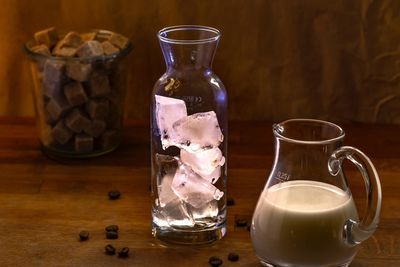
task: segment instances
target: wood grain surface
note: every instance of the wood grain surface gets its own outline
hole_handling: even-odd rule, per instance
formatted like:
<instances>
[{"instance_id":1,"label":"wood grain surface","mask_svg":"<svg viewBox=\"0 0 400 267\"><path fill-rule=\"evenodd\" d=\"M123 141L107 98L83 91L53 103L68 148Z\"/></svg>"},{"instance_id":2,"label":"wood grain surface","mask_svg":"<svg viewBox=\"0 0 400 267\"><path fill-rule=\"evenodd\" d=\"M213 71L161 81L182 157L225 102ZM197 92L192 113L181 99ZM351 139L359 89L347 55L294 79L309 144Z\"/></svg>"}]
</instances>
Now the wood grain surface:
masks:
<instances>
[{"instance_id":1,"label":"wood grain surface","mask_svg":"<svg viewBox=\"0 0 400 267\"><path fill-rule=\"evenodd\" d=\"M0 266L191 266L208 266L208 257L215 255L225 260L223 266L260 266L252 247L249 233L245 228L235 227L234 218L250 218L271 167L273 158L273 142L270 122L232 122L230 126L228 168L228 196L235 198L236 204L228 208L228 231L226 237L212 246L193 248L163 247L154 240L150 232L150 210L149 175L149 131L147 121L130 121L126 123L123 142L120 148L106 156L84 160L52 160L43 155L39 149L33 118L0 117ZM400 267L400 138L400 126L357 124L345 124L346 144L356 146L372 158L380 175L383 191L383 202L380 226L374 235L361 245L352 267ZM347 172L353 193L358 205L363 207L364 187L358 173L352 169ZM119 247L127 246L131 249L130 256L124 259L104 254L104 246L109 243ZM110 224L120 225L120 238L114 241L105 239L104 227ZM122 193L121 199L114 201L108 200L107 191L118 188ZM90 233L90 240L83 242L78 241L78 232L87 229ZM237 252L240 256L239 262L233 263L227 260L228 252Z\"/></svg>"},{"instance_id":2,"label":"wood grain surface","mask_svg":"<svg viewBox=\"0 0 400 267\"><path fill-rule=\"evenodd\" d=\"M135 47L130 57L129 77L126 116L135 119L147 119L149 112L150 93L155 82L165 71L165 66L156 35L157 31L166 26L185 24L203 24L221 29L222 37L215 59L214 70L220 77L228 90L230 119L255 120L265 119L273 121L294 117L309 117L345 121L400 123L400 60L399 42L400 38L400 1L394 0L335 0L331 1L309 0L217 0L156 0L152 1L136 0L79 0L0 0L0 28L2 33L0 37L0 115L33 115L31 92L32 85L27 58L22 49L22 44L32 38L34 32L52 26L64 32L71 30L82 31L94 28L102 28L119 32L129 37L133 42Z\"/></svg>"}]
</instances>

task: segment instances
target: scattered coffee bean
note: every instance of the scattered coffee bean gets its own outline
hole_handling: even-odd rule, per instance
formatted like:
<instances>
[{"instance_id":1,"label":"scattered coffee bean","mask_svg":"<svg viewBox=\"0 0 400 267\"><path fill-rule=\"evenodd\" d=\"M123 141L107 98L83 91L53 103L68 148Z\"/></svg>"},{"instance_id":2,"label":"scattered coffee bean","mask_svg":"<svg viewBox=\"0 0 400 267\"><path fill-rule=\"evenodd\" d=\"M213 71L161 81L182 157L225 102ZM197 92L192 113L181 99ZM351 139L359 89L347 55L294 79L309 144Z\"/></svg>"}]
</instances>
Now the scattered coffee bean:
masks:
<instances>
[{"instance_id":1,"label":"scattered coffee bean","mask_svg":"<svg viewBox=\"0 0 400 267\"><path fill-rule=\"evenodd\" d=\"M236 220L235 222L237 227L246 227L248 223L249 222L245 219L236 219Z\"/></svg>"},{"instance_id":2,"label":"scattered coffee bean","mask_svg":"<svg viewBox=\"0 0 400 267\"><path fill-rule=\"evenodd\" d=\"M105 247L105 253L109 255L114 255L116 250L115 247L110 244L107 244Z\"/></svg>"},{"instance_id":3,"label":"scattered coffee bean","mask_svg":"<svg viewBox=\"0 0 400 267\"><path fill-rule=\"evenodd\" d=\"M228 254L228 260L234 262L238 261L239 259L239 255L236 253L232 252Z\"/></svg>"},{"instance_id":4,"label":"scattered coffee bean","mask_svg":"<svg viewBox=\"0 0 400 267\"><path fill-rule=\"evenodd\" d=\"M85 230L84 230L80 232L79 235L81 241L83 241L88 240L89 236L89 232Z\"/></svg>"},{"instance_id":5,"label":"scattered coffee bean","mask_svg":"<svg viewBox=\"0 0 400 267\"><path fill-rule=\"evenodd\" d=\"M112 231L107 231L106 234L106 238L109 239L118 239L118 232Z\"/></svg>"},{"instance_id":6,"label":"scattered coffee bean","mask_svg":"<svg viewBox=\"0 0 400 267\"><path fill-rule=\"evenodd\" d=\"M118 252L118 256L123 258L128 257L129 252L129 248L128 247L125 247L121 248Z\"/></svg>"},{"instance_id":7,"label":"scattered coffee bean","mask_svg":"<svg viewBox=\"0 0 400 267\"><path fill-rule=\"evenodd\" d=\"M118 225L110 225L106 227L105 230L106 232L115 231L113 232L118 232L119 230L119 229Z\"/></svg>"},{"instance_id":8,"label":"scattered coffee bean","mask_svg":"<svg viewBox=\"0 0 400 267\"><path fill-rule=\"evenodd\" d=\"M121 194L119 190L113 190L108 192L109 199L114 200L119 199Z\"/></svg>"},{"instance_id":9,"label":"scattered coffee bean","mask_svg":"<svg viewBox=\"0 0 400 267\"><path fill-rule=\"evenodd\" d=\"M227 200L227 206L231 206L235 205L235 201L232 197L228 197Z\"/></svg>"},{"instance_id":10,"label":"scattered coffee bean","mask_svg":"<svg viewBox=\"0 0 400 267\"><path fill-rule=\"evenodd\" d=\"M209 264L213 267L219 267L223 263L222 259L219 258L215 256L211 256L213 257L210 257L208 263L209 261Z\"/></svg>"}]
</instances>

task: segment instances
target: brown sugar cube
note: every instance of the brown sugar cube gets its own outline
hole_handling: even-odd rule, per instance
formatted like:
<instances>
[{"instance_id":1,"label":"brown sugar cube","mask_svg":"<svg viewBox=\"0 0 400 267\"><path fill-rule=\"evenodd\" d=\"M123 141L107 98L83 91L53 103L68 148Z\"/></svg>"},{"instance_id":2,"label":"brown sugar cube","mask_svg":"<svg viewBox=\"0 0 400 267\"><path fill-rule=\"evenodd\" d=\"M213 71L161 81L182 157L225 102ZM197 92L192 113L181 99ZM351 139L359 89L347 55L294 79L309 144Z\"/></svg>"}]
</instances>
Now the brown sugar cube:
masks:
<instances>
[{"instance_id":1,"label":"brown sugar cube","mask_svg":"<svg viewBox=\"0 0 400 267\"><path fill-rule=\"evenodd\" d=\"M97 32L90 32L88 33L82 33L80 34L81 38L84 42L89 41L95 40L96 38Z\"/></svg>"},{"instance_id":2,"label":"brown sugar cube","mask_svg":"<svg viewBox=\"0 0 400 267\"><path fill-rule=\"evenodd\" d=\"M70 105L75 106L77 106L86 103L88 100L88 98L83 87L82 83L78 82L72 82L64 86L64 93Z\"/></svg>"},{"instance_id":3,"label":"brown sugar cube","mask_svg":"<svg viewBox=\"0 0 400 267\"><path fill-rule=\"evenodd\" d=\"M68 77L77 81L83 82L88 80L90 76L92 69L91 64L87 64L76 62L68 62L66 66L66 73Z\"/></svg>"},{"instance_id":4,"label":"brown sugar cube","mask_svg":"<svg viewBox=\"0 0 400 267\"><path fill-rule=\"evenodd\" d=\"M49 49L48 46L47 46L43 44L39 45L38 45L31 48L32 51L39 54L47 56L50 56L51 54Z\"/></svg>"},{"instance_id":5,"label":"brown sugar cube","mask_svg":"<svg viewBox=\"0 0 400 267\"><path fill-rule=\"evenodd\" d=\"M75 32L69 32L62 40L58 42L53 50L53 55L58 56L68 57L72 57L76 55L78 47L83 44L83 42L79 34Z\"/></svg>"},{"instance_id":6,"label":"brown sugar cube","mask_svg":"<svg viewBox=\"0 0 400 267\"><path fill-rule=\"evenodd\" d=\"M101 135L100 140L100 145L102 149L106 149L114 146L118 144L119 142L120 136L118 131L114 130L107 130Z\"/></svg>"},{"instance_id":7,"label":"brown sugar cube","mask_svg":"<svg viewBox=\"0 0 400 267\"><path fill-rule=\"evenodd\" d=\"M78 152L91 152L93 149L93 137L90 136L85 134L79 134L75 136L75 150Z\"/></svg>"},{"instance_id":8,"label":"brown sugar cube","mask_svg":"<svg viewBox=\"0 0 400 267\"><path fill-rule=\"evenodd\" d=\"M106 42L102 42L102 44L103 50L105 55L109 55L119 52L119 49L113 45L108 41L104 41Z\"/></svg>"},{"instance_id":9,"label":"brown sugar cube","mask_svg":"<svg viewBox=\"0 0 400 267\"><path fill-rule=\"evenodd\" d=\"M111 31L103 30L99 30L98 32L97 30L96 39L97 41L101 42L105 41L109 39L112 33Z\"/></svg>"},{"instance_id":10,"label":"brown sugar cube","mask_svg":"<svg viewBox=\"0 0 400 267\"><path fill-rule=\"evenodd\" d=\"M94 41L89 41L85 42L80 46L78 47L77 51L77 55L80 57L86 57L95 56L99 56L104 54L103 48L100 42L93 40Z\"/></svg>"},{"instance_id":11,"label":"brown sugar cube","mask_svg":"<svg viewBox=\"0 0 400 267\"><path fill-rule=\"evenodd\" d=\"M50 97L53 97L59 93L60 89L65 77L64 73L65 69L65 63L60 61L54 60L46 60L46 61L43 68L43 83L45 87L44 90L44 94Z\"/></svg>"},{"instance_id":12,"label":"brown sugar cube","mask_svg":"<svg viewBox=\"0 0 400 267\"><path fill-rule=\"evenodd\" d=\"M65 125L71 130L76 133L79 133L90 128L91 126L91 122L89 118L85 115L78 109L75 109L72 111L66 116L65 121Z\"/></svg>"},{"instance_id":13,"label":"brown sugar cube","mask_svg":"<svg viewBox=\"0 0 400 267\"><path fill-rule=\"evenodd\" d=\"M60 96L58 97L54 97L50 99L46 106L46 112L47 110L49 116L52 121L56 121L58 120L69 111L71 107L70 105L64 97Z\"/></svg>"},{"instance_id":14,"label":"brown sugar cube","mask_svg":"<svg viewBox=\"0 0 400 267\"><path fill-rule=\"evenodd\" d=\"M98 73L92 75L89 81L89 92L91 97L95 97L104 96L108 94L111 90L109 81L108 76L99 74Z\"/></svg>"},{"instance_id":15,"label":"brown sugar cube","mask_svg":"<svg viewBox=\"0 0 400 267\"><path fill-rule=\"evenodd\" d=\"M129 39L122 35L117 33L112 33L109 39L109 42L113 45L121 49L125 48L129 41Z\"/></svg>"},{"instance_id":16,"label":"brown sugar cube","mask_svg":"<svg viewBox=\"0 0 400 267\"><path fill-rule=\"evenodd\" d=\"M109 101L106 99L91 99L86 106L86 108L87 112L92 119L102 119L102 120L106 118L108 114L109 110Z\"/></svg>"},{"instance_id":17,"label":"brown sugar cube","mask_svg":"<svg viewBox=\"0 0 400 267\"><path fill-rule=\"evenodd\" d=\"M62 74L65 69L65 64L63 61L57 60L53 60L49 59L46 61L45 68L45 74L50 74L48 75L52 76L53 80L55 79L59 80Z\"/></svg>"},{"instance_id":18,"label":"brown sugar cube","mask_svg":"<svg viewBox=\"0 0 400 267\"><path fill-rule=\"evenodd\" d=\"M61 61L53 60L46 60L44 67L43 79L47 81L55 82L58 83L62 81L64 77L65 63Z\"/></svg>"},{"instance_id":19,"label":"brown sugar cube","mask_svg":"<svg viewBox=\"0 0 400 267\"><path fill-rule=\"evenodd\" d=\"M35 41L36 39L36 43L40 45L41 44L45 45L50 49L57 43L59 39L55 27L51 27L51 28L46 29L35 33L34 36Z\"/></svg>"},{"instance_id":20,"label":"brown sugar cube","mask_svg":"<svg viewBox=\"0 0 400 267\"><path fill-rule=\"evenodd\" d=\"M68 142L72 136L73 135L72 131L71 131L65 126L63 121L61 120L52 128L51 132L51 136L60 144L64 144Z\"/></svg>"},{"instance_id":21,"label":"brown sugar cube","mask_svg":"<svg viewBox=\"0 0 400 267\"><path fill-rule=\"evenodd\" d=\"M64 46L72 47L77 48L84 43L83 42L83 41L80 35L81 34L79 34L75 32L68 32L70 33L66 34L62 41Z\"/></svg>"},{"instance_id":22,"label":"brown sugar cube","mask_svg":"<svg viewBox=\"0 0 400 267\"><path fill-rule=\"evenodd\" d=\"M105 121L101 120L93 120L89 129L85 129L85 133L86 133L91 136L96 137L100 136L104 131L106 129L106 125Z\"/></svg>"},{"instance_id":23,"label":"brown sugar cube","mask_svg":"<svg viewBox=\"0 0 400 267\"><path fill-rule=\"evenodd\" d=\"M54 119L53 116L52 117L47 109L44 109L44 119L46 124L53 125L58 121Z\"/></svg>"},{"instance_id":24,"label":"brown sugar cube","mask_svg":"<svg viewBox=\"0 0 400 267\"><path fill-rule=\"evenodd\" d=\"M75 56L77 52L77 48L69 47L58 47L56 46L53 50L53 55L61 57L73 57Z\"/></svg>"},{"instance_id":25,"label":"brown sugar cube","mask_svg":"<svg viewBox=\"0 0 400 267\"><path fill-rule=\"evenodd\" d=\"M42 91L45 97L46 96L48 98L58 98L59 94L60 96L62 92L62 85L56 83L48 85L44 83L42 83Z\"/></svg>"},{"instance_id":26,"label":"brown sugar cube","mask_svg":"<svg viewBox=\"0 0 400 267\"><path fill-rule=\"evenodd\" d=\"M38 45L31 48L31 50L32 52L46 56L51 56L51 54L49 48L45 45ZM39 71L43 71L46 60L46 58L44 57L36 57L35 61L37 62L37 66Z\"/></svg>"}]
</instances>

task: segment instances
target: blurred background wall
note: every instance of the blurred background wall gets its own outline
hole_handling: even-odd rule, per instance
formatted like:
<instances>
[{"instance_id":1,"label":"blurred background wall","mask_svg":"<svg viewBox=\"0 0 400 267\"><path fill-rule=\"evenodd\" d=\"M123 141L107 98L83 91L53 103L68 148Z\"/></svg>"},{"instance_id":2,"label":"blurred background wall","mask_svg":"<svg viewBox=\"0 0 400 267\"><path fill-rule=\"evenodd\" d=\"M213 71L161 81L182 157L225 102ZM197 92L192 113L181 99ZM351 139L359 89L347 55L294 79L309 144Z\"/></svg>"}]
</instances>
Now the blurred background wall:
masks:
<instances>
[{"instance_id":1,"label":"blurred background wall","mask_svg":"<svg viewBox=\"0 0 400 267\"><path fill-rule=\"evenodd\" d=\"M200 24L219 28L223 35L214 62L214 70L224 83L229 95L229 119L244 120L250 119L275 121L296 117L307 117L333 120L390 123L400 123L400 1L395 0L244 0L39 0L0 0L0 115L18 115L29 116L34 114L31 96L31 80L28 60L22 49L22 44L32 37L34 32L54 25L60 31L82 31L93 28L102 28L119 32L129 37L133 42L135 47L130 59L129 93L126 102L126 116L135 119L148 119L150 95L154 83L164 72L165 66L156 35L157 31L166 26L181 24Z\"/></svg>"}]
</instances>

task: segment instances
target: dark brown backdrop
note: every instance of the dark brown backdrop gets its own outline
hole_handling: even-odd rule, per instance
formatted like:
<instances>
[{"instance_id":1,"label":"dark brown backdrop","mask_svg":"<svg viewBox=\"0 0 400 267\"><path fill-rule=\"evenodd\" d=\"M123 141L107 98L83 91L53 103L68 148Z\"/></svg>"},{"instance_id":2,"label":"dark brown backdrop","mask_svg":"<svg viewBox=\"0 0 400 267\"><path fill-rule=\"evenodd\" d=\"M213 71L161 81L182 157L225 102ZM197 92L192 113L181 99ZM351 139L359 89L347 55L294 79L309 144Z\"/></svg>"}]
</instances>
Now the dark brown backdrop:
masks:
<instances>
[{"instance_id":1,"label":"dark brown backdrop","mask_svg":"<svg viewBox=\"0 0 400 267\"><path fill-rule=\"evenodd\" d=\"M147 118L149 97L153 84L163 72L165 67L155 33L162 27L179 24L203 24L219 28L223 35L214 63L214 69L226 85L230 100L230 119L257 119L280 120L293 117L310 117L342 121L352 121L400 123L400 1L344 0L329 1L313 0L204 0L200 1L184 0L149 0L145 1L115 0L17 0L0 0L0 65L0 114L13 115L32 115L31 82L27 59L22 50L22 44L31 37L34 32L52 25L63 31L102 28L120 32L130 37L134 43L135 48L130 58L131 62L126 114L130 118Z\"/></svg>"}]
</instances>

